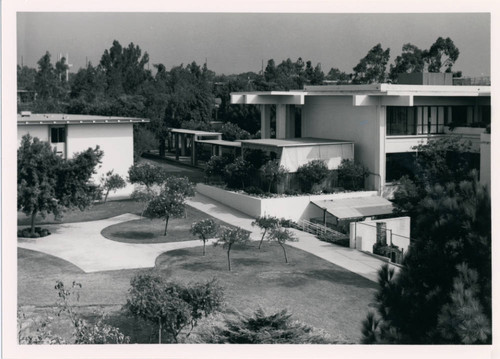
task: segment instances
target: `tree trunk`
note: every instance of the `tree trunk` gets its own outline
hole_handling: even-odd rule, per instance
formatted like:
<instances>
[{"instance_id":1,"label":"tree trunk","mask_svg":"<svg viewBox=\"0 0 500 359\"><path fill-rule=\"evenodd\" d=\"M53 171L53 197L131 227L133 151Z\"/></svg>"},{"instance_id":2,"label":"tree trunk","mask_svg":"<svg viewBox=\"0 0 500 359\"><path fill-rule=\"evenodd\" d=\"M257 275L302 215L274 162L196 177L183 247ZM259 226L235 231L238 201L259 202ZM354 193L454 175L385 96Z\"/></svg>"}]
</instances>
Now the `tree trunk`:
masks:
<instances>
[{"instance_id":1,"label":"tree trunk","mask_svg":"<svg viewBox=\"0 0 500 359\"><path fill-rule=\"evenodd\" d=\"M163 343L161 341L161 337L162 327L161 318L158 318L159 326L159 344Z\"/></svg>"},{"instance_id":2,"label":"tree trunk","mask_svg":"<svg viewBox=\"0 0 500 359\"><path fill-rule=\"evenodd\" d=\"M35 220L37 212L37 210L35 210L32 212L31 221L31 235L34 235L35 231Z\"/></svg>"},{"instance_id":3,"label":"tree trunk","mask_svg":"<svg viewBox=\"0 0 500 359\"><path fill-rule=\"evenodd\" d=\"M164 236L167 236L167 228L169 219L168 215L166 218L166 222L165 227Z\"/></svg>"},{"instance_id":4,"label":"tree trunk","mask_svg":"<svg viewBox=\"0 0 500 359\"><path fill-rule=\"evenodd\" d=\"M205 256L206 252L205 251L205 247L206 241L207 240L203 239L203 256Z\"/></svg>"},{"instance_id":5,"label":"tree trunk","mask_svg":"<svg viewBox=\"0 0 500 359\"><path fill-rule=\"evenodd\" d=\"M273 181L269 181L268 192L270 193L271 192L272 182Z\"/></svg>"},{"instance_id":6,"label":"tree trunk","mask_svg":"<svg viewBox=\"0 0 500 359\"><path fill-rule=\"evenodd\" d=\"M161 138L159 141L159 156L161 157L165 157L165 138Z\"/></svg>"},{"instance_id":7,"label":"tree trunk","mask_svg":"<svg viewBox=\"0 0 500 359\"><path fill-rule=\"evenodd\" d=\"M278 241L279 245L282 247L284 254L286 264L287 262L288 264L287 256L285 248L280 241L279 243Z\"/></svg>"},{"instance_id":8,"label":"tree trunk","mask_svg":"<svg viewBox=\"0 0 500 359\"><path fill-rule=\"evenodd\" d=\"M230 255L230 249L229 247L227 252L228 266L228 270L231 271Z\"/></svg>"},{"instance_id":9,"label":"tree trunk","mask_svg":"<svg viewBox=\"0 0 500 359\"><path fill-rule=\"evenodd\" d=\"M111 189L108 189L105 195L104 202L105 203L106 203L110 190Z\"/></svg>"},{"instance_id":10,"label":"tree trunk","mask_svg":"<svg viewBox=\"0 0 500 359\"><path fill-rule=\"evenodd\" d=\"M263 242L265 235L267 231L267 230L266 228L263 234L260 242L259 245L258 249L260 250L261 248L261 246Z\"/></svg>"}]
</instances>

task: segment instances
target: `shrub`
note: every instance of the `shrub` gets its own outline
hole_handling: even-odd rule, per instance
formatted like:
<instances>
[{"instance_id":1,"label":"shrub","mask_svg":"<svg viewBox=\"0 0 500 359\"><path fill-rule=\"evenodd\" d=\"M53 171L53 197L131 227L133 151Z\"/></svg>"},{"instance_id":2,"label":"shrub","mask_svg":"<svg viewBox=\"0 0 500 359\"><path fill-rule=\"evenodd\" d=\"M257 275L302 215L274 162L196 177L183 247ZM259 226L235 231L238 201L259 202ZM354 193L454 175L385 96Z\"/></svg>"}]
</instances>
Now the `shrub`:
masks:
<instances>
[{"instance_id":1,"label":"shrub","mask_svg":"<svg viewBox=\"0 0 500 359\"><path fill-rule=\"evenodd\" d=\"M104 196L103 202L106 203L108 196L111 191L116 192L116 190L126 187L126 183L124 179L118 174L114 174L112 170L107 172L104 176L101 177L101 183L102 193Z\"/></svg>"},{"instance_id":2,"label":"shrub","mask_svg":"<svg viewBox=\"0 0 500 359\"><path fill-rule=\"evenodd\" d=\"M224 170L224 174L223 176L226 183L229 187L234 188L240 188L245 189L245 183L248 179L250 172L250 164L241 157L239 157L234 160L234 162L229 164L225 166Z\"/></svg>"},{"instance_id":3,"label":"shrub","mask_svg":"<svg viewBox=\"0 0 500 359\"><path fill-rule=\"evenodd\" d=\"M141 125L137 126L134 126L134 161L137 162L143 153L153 150L157 149L159 145L158 140L153 132L145 128Z\"/></svg>"},{"instance_id":4,"label":"shrub","mask_svg":"<svg viewBox=\"0 0 500 359\"><path fill-rule=\"evenodd\" d=\"M234 156L229 154L224 154L220 156L212 156L207 163L206 170L205 168L205 173L207 177L224 176L224 170L225 166L233 162L234 160Z\"/></svg>"},{"instance_id":5,"label":"shrub","mask_svg":"<svg viewBox=\"0 0 500 359\"><path fill-rule=\"evenodd\" d=\"M359 190L364 188L364 181L368 174L368 169L364 166L352 160L343 159L338 169L338 176L339 182L341 186L348 190Z\"/></svg>"},{"instance_id":6,"label":"shrub","mask_svg":"<svg viewBox=\"0 0 500 359\"><path fill-rule=\"evenodd\" d=\"M269 161L260 167L260 172L262 176L268 183L268 192L272 191L271 190L272 183L278 183L286 177L287 171L285 167L280 164L278 160Z\"/></svg>"},{"instance_id":7,"label":"shrub","mask_svg":"<svg viewBox=\"0 0 500 359\"><path fill-rule=\"evenodd\" d=\"M250 133L242 129L237 125L230 122L226 122L222 127L221 130L223 139L230 141L240 140L245 139L250 139Z\"/></svg>"},{"instance_id":8,"label":"shrub","mask_svg":"<svg viewBox=\"0 0 500 359\"><path fill-rule=\"evenodd\" d=\"M265 193L261 188L253 186L249 186L251 187L247 187L245 190L246 193L261 196L265 194Z\"/></svg>"},{"instance_id":9,"label":"shrub","mask_svg":"<svg viewBox=\"0 0 500 359\"><path fill-rule=\"evenodd\" d=\"M166 180L167 172L162 168L157 166L153 166L146 163L141 165L134 165L129 168L128 175L128 179L130 183L144 185L149 191L153 185L161 185Z\"/></svg>"},{"instance_id":10,"label":"shrub","mask_svg":"<svg viewBox=\"0 0 500 359\"><path fill-rule=\"evenodd\" d=\"M18 229L17 234L18 237L31 238L38 238L45 237L51 234L50 230L44 229L40 228L42 227L35 227L33 235L31 232L30 228Z\"/></svg>"},{"instance_id":11,"label":"shrub","mask_svg":"<svg viewBox=\"0 0 500 359\"><path fill-rule=\"evenodd\" d=\"M314 160L299 167L297 171L297 175L305 192L311 193L314 185L318 185L328 177L329 170L325 162L321 160Z\"/></svg>"}]
</instances>

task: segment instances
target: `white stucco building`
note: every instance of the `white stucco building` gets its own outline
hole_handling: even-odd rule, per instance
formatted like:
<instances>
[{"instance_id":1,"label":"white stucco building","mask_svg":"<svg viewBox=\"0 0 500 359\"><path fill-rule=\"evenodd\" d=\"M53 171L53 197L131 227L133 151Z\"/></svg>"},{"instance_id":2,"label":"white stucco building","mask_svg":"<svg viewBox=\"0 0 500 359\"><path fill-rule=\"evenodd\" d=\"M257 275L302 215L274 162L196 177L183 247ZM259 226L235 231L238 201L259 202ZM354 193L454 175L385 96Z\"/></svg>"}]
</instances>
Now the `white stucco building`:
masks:
<instances>
[{"instance_id":1,"label":"white stucco building","mask_svg":"<svg viewBox=\"0 0 500 359\"><path fill-rule=\"evenodd\" d=\"M135 118L58 114L39 114L23 113L17 117L17 138L19 147L23 136L29 133L32 137L36 137L43 141L49 142L63 158L71 158L76 153L98 146L104 153L101 164L97 170L94 180L98 182L102 175L111 170L127 179L128 170L133 164L133 124L150 122L146 119ZM115 193L110 193L110 198L129 195L133 191L133 186L128 184L126 188L119 190Z\"/></svg>"},{"instance_id":2,"label":"white stucco building","mask_svg":"<svg viewBox=\"0 0 500 359\"><path fill-rule=\"evenodd\" d=\"M354 158L366 166L371 173L367 181L367 187L389 196L391 183L405 173L415 151L411 148L434 137L457 133L472 141L479 154L481 136L490 120L490 102L491 92L489 86L461 86L371 84L364 85L306 86L304 90L292 91L248 92L231 94L231 104L259 105L261 110L261 134L263 139L269 138L271 130L271 106L275 107L275 122L276 140L300 138L332 139L354 143ZM482 182L489 183L489 179L481 178ZM489 168L486 172L483 168L480 173L489 173ZM490 164L482 161L482 167Z\"/></svg>"}]
</instances>

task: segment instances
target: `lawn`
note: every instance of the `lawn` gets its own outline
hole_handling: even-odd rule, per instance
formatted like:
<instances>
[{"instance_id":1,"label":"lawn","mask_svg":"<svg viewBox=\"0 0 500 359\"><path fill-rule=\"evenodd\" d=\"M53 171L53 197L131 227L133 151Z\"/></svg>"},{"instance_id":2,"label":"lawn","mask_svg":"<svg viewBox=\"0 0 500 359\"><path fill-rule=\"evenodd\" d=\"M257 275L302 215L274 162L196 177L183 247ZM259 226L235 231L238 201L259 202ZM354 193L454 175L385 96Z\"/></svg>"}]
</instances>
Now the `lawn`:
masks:
<instances>
[{"instance_id":1,"label":"lawn","mask_svg":"<svg viewBox=\"0 0 500 359\"><path fill-rule=\"evenodd\" d=\"M232 272L227 271L226 251L219 247L208 247L206 257L201 256L201 247L166 252L157 258L155 271L172 280L185 282L206 281L216 277L225 289L227 306L244 312L252 311L260 306L270 311L288 308L296 319L325 330L334 338L342 342L358 343L360 339L360 325L367 312L373 305L373 298L377 285L366 279L298 249L287 247L290 263L285 265L281 247L266 243L260 251L255 247L259 244L253 241L248 247L231 250ZM128 317L118 310L125 303L130 280L136 274L151 269L110 271L94 273L84 273L68 262L40 253L18 249L18 303L31 313L53 315L57 294L53 288L56 280L62 280L68 285L75 280L83 285L79 302L81 312L90 319L96 316L92 313L98 308L110 313L109 321L131 337L133 342L154 342L154 334L151 338L151 328ZM64 330L64 322L60 322L55 329L66 334L71 331Z\"/></svg>"},{"instance_id":2,"label":"lawn","mask_svg":"<svg viewBox=\"0 0 500 359\"><path fill-rule=\"evenodd\" d=\"M36 219L36 225L84 222L105 219L120 215L126 213L131 213L140 215L144 208L144 204L129 199L110 201L103 203L96 203L91 207L82 212L78 209L68 210L61 219L55 219L53 215L48 215L45 219L38 215ZM18 225L31 225L31 217L26 216L23 212L18 212Z\"/></svg>"},{"instance_id":3,"label":"lawn","mask_svg":"<svg viewBox=\"0 0 500 359\"><path fill-rule=\"evenodd\" d=\"M193 223L206 218L211 218L220 225L230 226L228 224L214 218L205 213L198 210L190 206L186 206L186 218L171 218L168 223L167 236L164 236L165 221L160 219L150 219L144 218L121 223L107 227L100 233L105 237L111 240L128 243L157 243L187 241L198 239L190 233L190 228Z\"/></svg>"}]
</instances>

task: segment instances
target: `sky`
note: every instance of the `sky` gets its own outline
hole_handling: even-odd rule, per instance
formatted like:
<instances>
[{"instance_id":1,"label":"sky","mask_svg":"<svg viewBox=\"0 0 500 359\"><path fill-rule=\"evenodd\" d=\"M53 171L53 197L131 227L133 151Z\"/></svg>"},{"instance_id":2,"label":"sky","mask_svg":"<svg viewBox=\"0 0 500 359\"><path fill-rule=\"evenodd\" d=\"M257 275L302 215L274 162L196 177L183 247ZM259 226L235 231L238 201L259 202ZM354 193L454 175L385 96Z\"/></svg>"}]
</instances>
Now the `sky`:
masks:
<instances>
[{"instance_id":1,"label":"sky","mask_svg":"<svg viewBox=\"0 0 500 359\"><path fill-rule=\"evenodd\" d=\"M202 65L206 60L209 68L219 74L230 74L261 70L262 62L272 58L278 63L288 58L295 62L299 56L305 61L311 60L314 66L319 62L326 74L333 66L348 73L372 47L380 43L384 49L390 48L391 58L389 63L393 63L396 56L400 55L403 44L410 43L427 50L438 37L450 37L461 53L453 69L462 71L464 76L490 76L490 14L484 13L367 14L243 13L97 13L82 12L64 13L18 12L17 17L17 63L36 68L36 62L49 50L55 63L59 54L68 54L72 73L85 66L87 60L97 65L104 51L112 46L113 40L118 40L123 47L132 42L149 53L150 65L161 63L169 69L182 63L186 64L195 61Z\"/></svg>"}]
</instances>

